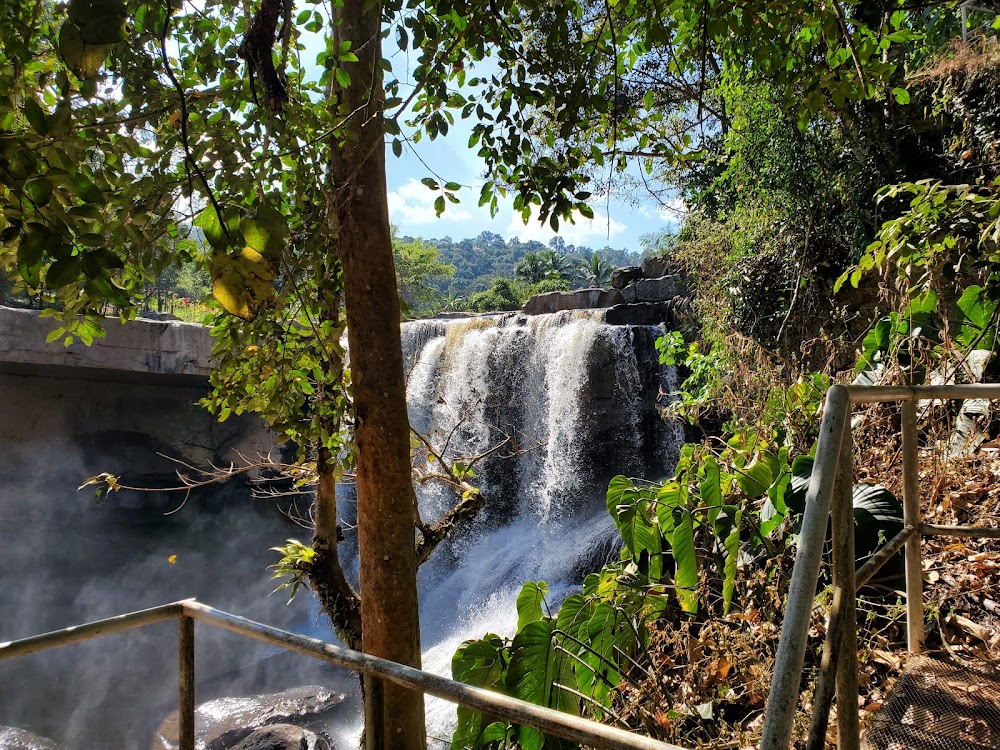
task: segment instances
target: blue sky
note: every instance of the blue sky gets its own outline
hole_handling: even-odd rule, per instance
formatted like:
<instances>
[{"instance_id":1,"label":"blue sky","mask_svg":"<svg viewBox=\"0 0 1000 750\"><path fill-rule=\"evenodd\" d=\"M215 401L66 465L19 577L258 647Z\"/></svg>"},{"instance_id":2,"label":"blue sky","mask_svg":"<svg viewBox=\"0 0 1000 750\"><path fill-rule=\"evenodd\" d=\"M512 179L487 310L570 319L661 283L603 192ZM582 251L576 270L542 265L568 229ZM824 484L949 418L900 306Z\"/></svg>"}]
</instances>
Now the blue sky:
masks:
<instances>
[{"instance_id":1,"label":"blue sky","mask_svg":"<svg viewBox=\"0 0 1000 750\"><path fill-rule=\"evenodd\" d=\"M481 186L485 180L485 165L474 150L467 146L475 121L456 119L447 136L432 141L424 137L417 145L406 144L401 156L397 158L387 148L387 168L390 220L405 235L427 238L451 237L454 241L474 237L484 231L491 231L507 239L536 240L547 243L556 233L533 217L526 225L512 206L512 197L502 201L499 212L492 218L488 207L478 207ZM561 222L558 234L569 244L599 249L606 246L641 252L640 236L677 226L677 212L663 209L650 199L637 207L612 196L610 200L594 198L590 202L596 217L591 221L577 216L574 224ZM459 204L449 203L443 215L437 218L432 205L438 194L419 183L426 176L462 184ZM390 41L385 49L406 89L410 59L402 53L392 54ZM485 72L481 63L478 74ZM403 125L404 134L409 135L408 129Z\"/></svg>"},{"instance_id":2,"label":"blue sky","mask_svg":"<svg viewBox=\"0 0 1000 750\"><path fill-rule=\"evenodd\" d=\"M398 159L387 146L386 156L390 221L405 235L430 239L450 237L455 241L476 236L486 230L508 238L546 242L556 235L549 226L533 219L524 225L519 212L513 210L511 197L502 202L497 216L491 217L489 207L478 207L480 190L485 178L485 163L467 146L475 121L456 119L447 136L432 141L425 137L416 145L407 143ZM561 222L558 234L569 244L597 249L607 246L641 252L640 237L677 226L678 211L662 208L651 199L637 206L611 196L610 200L596 197L589 201L596 217L591 221L578 216L573 224ZM439 219L435 214L433 203L438 194L420 183L426 176L463 185L459 204L448 203L446 211ZM386 41L385 50L406 91L414 56L397 51L391 41ZM318 74L314 56L323 46L320 35L305 33L301 38L307 63ZM488 61L477 66L481 76L492 63ZM401 122L405 136L411 131Z\"/></svg>"}]
</instances>

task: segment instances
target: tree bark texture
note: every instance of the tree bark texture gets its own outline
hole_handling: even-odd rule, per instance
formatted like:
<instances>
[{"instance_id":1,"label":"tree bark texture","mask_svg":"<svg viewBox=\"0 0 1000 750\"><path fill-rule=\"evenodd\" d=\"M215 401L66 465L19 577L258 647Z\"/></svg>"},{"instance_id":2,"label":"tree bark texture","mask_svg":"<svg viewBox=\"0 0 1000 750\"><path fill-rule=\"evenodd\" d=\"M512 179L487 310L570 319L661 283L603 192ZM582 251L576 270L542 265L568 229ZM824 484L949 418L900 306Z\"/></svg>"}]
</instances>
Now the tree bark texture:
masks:
<instances>
[{"instance_id":1,"label":"tree bark texture","mask_svg":"<svg viewBox=\"0 0 1000 750\"><path fill-rule=\"evenodd\" d=\"M416 500L411 477L409 433L400 329L400 316L387 205L381 60L381 5L370 0L344 0L334 27L334 45L348 40L359 61L342 66L352 79L349 88L335 87L337 119L348 118L332 151L329 223L339 245L343 267L356 424L358 529L362 638L364 652L408 665L420 667L420 643L417 601L414 517ZM426 745L422 694L394 685L366 681L365 741L368 749L422 750Z\"/></svg>"},{"instance_id":2,"label":"tree bark texture","mask_svg":"<svg viewBox=\"0 0 1000 750\"><path fill-rule=\"evenodd\" d=\"M362 648L362 626L359 597L349 583L339 560L336 497L336 480L333 463L328 449L322 447L319 452L318 471L318 484L316 492L314 515L314 530L312 546L316 553L311 567L310 580L322 608L330 619L338 636L349 648L358 649Z\"/></svg>"}]
</instances>

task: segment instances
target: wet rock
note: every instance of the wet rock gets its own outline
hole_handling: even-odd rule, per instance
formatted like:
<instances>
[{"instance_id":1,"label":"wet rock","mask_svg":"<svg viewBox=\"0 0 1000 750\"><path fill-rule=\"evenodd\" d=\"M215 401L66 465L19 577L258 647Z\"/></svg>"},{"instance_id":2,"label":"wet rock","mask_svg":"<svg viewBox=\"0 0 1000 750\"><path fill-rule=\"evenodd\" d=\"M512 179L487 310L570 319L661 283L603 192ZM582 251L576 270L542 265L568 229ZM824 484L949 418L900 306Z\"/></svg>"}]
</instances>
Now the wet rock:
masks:
<instances>
[{"instance_id":1,"label":"wet rock","mask_svg":"<svg viewBox=\"0 0 1000 750\"><path fill-rule=\"evenodd\" d=\"M523 312L529 315L548 314L566 310L588 309L609 307L622 302L620 291L613 289L590 288L565 292L550 292L534 296L527 301L523 308Z\"/></svg>"},{"instance_id":2,"label":"wet rock","mask_svg":"<svg viewBox=\"0 0 1000 750\"><path fill-rule=\"evenodd\" d=\"M639 302L662 302L678 296L683 296L686 292L686 286L679 275L671 275L654 278L645 278L636 282L636 295Z\"/></svg>"},{"instance_id":3,"label":"wet rock","mask_svg":"<svg viewBox=\"0 0 1000 750\"><path fill-rule=\"evenodd\" d=\"M0 726L0 750L64 750L62 745L23 729L7 726Z\"/></svg>"},{"instance_id":4,"label":"wet rock","mask_svg":"<svg viewBox=\"0 0 1000 750\"><path fill-rule=\"evenodd\" d=\"M223 750L234 746L262 727L271 725L292 723L296 720L311 719L324 714L342 702L346 696L318 686L305 686L276 693L242 697L221 698L197 705L195 716L195 734L197 747L206 750ZM179 747L178 715L175 710L165 719L157 730L150 750L175 750Z\"/></svg>"},{"instance_id":5,"label":"wet rock","mask_svg":"<svg viewBox=\"0 0 1000 750\"><path fill-rule=\"evenodd\" d=\"M641 267L637 266L630 266L617 269L611 274L610 281L612 288L622 290L630 283L643 277L643 272Z\"/></svg>"},{"instance_id":6,"label":"wet rock","mask_svg":"<svg viewBox=\"0 0 1000 750\"><path fill-rule=\"evenodd\" d=\"M605 322L610 325L634 325L638 326L666 324L671 326L673 318L673 306L668 302L640 302L632 304L622 304L611 307L605 314Z\"/></svg>"},{"instance_id":7,"label":"wet rock","mask_svg":"<svg viewBox=\"0 0 1000 750\"><path fill-rule=\"evenodd\" d=\"M274 724L255 731L232 749L235 750L332 750L332 745L325 737L303 728L287 724Z\"/></svg>"}]
</instances>

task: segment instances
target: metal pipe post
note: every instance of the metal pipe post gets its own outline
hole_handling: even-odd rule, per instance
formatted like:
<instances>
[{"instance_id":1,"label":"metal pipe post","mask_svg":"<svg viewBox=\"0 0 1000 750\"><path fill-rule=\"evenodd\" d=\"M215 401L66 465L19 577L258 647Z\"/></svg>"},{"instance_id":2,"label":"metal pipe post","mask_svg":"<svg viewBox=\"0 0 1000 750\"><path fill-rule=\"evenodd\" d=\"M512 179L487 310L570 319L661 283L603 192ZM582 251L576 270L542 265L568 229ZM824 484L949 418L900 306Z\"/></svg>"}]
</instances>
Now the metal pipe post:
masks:
<instances>
[{"instance_id":1,"label":"metal pipe post","mask_svg":"<svg viewBox=\"0 0 1000 750\"><path fill-rule=\"evenodd\" d=\"M178 732L179 750L195 750L195 658L194 635L194 619L182 614L179 619L179 697Z\"/></svg>"},{"instance_id":2,"label":"metal pipe post","mask_svg":"<svg viewBox=\"0 0 1000 750\"><path fill-rule=\"evenodd\" d=\"M903 475L903 495L904 525L919 528L921 523L920 498L918 480L918 454L916 420L916 400L903 403L901 416ZM915 534L908 539L905 545L905 582L907 613L907 629L908 651L918 654L922 649L924 638L924 615L920 534Z\"/></svg>"},{"instance_id":3,"label":"metal pipe post","mask_svg":"<svg viewBox=\"0 0 1000 750\"><path fill-rule=\"evenodd\" d=\"M853 502L853 439L849 426L844 432L839 460L832 511L833 587L833 603L830 621L836 621L839 632L832 635L837 647L835 652L838 742L838 750L859 750L860 736L858 711L857 594L855 571L855 536Z\"/></svg>"},{"instance_id":4,"label":"metal pipe post","mask_svg":"<svg viewBox=\"0 0 1000 750\"><path fill-rule=\"evenodd\" d=\"M849 421L850 399L848 390L844 386L834 385L828 391L812 475L806 501L806 505L776 658L774 676L769 695L760 750L785 750L789 747L798 697L811 617L828 522L838 462L843 436Z\"/></svg>"}]
</instances>

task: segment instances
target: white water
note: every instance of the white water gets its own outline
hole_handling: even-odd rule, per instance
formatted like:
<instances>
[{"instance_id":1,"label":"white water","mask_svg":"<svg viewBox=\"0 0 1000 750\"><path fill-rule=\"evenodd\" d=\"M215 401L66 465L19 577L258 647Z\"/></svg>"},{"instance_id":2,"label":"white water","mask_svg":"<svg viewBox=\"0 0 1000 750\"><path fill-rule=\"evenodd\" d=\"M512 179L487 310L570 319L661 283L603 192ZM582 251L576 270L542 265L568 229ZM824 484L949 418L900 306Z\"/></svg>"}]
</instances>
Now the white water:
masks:
<instances>
[{"instance_id":1,"label":"white water","mask_svg":"<svg viewBox=\"0 0 1000 750\"><path fill-rule=\"evenodd\" d=\"M561 314L535 317L513 316L447 321L423 321L404 325L404 350L409 368L407 391L411 424L449 461L470 460L510 438L517 450L505 447L473 467L487 506L479 519L461 528L420 570L423 668L450 677L452 656L463 641L491 632L510 637L516 628L515 598L527 580L547 580L553 608L580 584L582 577L616 553L617 538L603 498L608 479L619 472L654 480L670 473L681 438L679 428L661 423L654 408L660 391L674 374L658 367L653 345L658 329L609 326L592 317ZM455 718L454 705L430 698L427 705L428 731L432 746L448 744ZM457 500L445 487L424 484L417 493L423 519L434 519Z\"/></svg>"},{"instance_id":2,"label":"white water","mask_svg":"<svg viewBox=\"0 0 1000 750\"><path fill-rule=\"evenodd\" d=\"M547 580L553 608L616 551L616 535L602 499L609 477L621 472L654 480L671 472L679 439L678 430L660 422L654 410L658 391L673 375L659 370L653 348L657 328L609 327L583 313L407 323L404 327L410 420L451 462L482 453L511 436L515 444L474 465L488 507L435 552L420 573L422 635L426 668L450 676L450 659L462 641L492 632L509 637L516 627L515 597L526 580ZM309 534L268 504L249 507L243 490L192 499L184 512L168 516L146 496L118 494L96 506L92 495L74 492L82 477L110 469L141 451L118 456L131 438L108 443L102 431L122 430L123 413L148 435L202 433L199 420L181 430L173 423L200 392L112 384L67 385L56 382L35 386L53 391L44 408L50 421L80 411L79 420L94 437L78 444L72 435L54 444L43 433L22 445L7 439L5 495L0 492L0 641L191 596L260 621L330 640L334 634L306 592L286 608L284 591L269 597L271 548L289 537L307 539ZM165 625L0 664L0 723L23 727L78 748L147 747L150 734L176 702L176 630ZM198 701L318 684L349 693L357 681L319 662L253 644L221 631L201 629L198 635ZM451 703L428 700L428 733L447 743L456 714ZM421 514L431 521L457 499L444 488L427 484L419 490ZM359 707L346 706L327 728L336 734L339 748L355 747L358 731L349 726ZM351 497L344 491L342 517L350 548Z\"/></svg>"}]
</instances>

